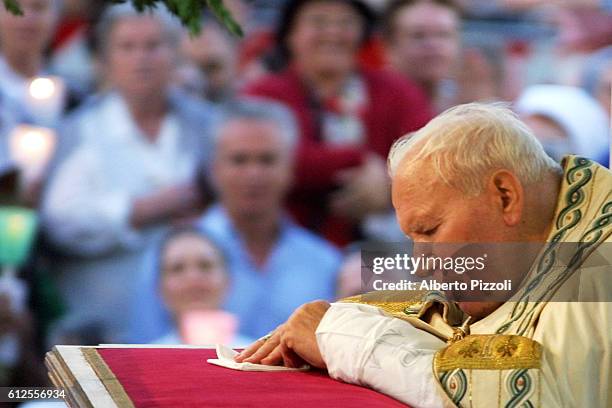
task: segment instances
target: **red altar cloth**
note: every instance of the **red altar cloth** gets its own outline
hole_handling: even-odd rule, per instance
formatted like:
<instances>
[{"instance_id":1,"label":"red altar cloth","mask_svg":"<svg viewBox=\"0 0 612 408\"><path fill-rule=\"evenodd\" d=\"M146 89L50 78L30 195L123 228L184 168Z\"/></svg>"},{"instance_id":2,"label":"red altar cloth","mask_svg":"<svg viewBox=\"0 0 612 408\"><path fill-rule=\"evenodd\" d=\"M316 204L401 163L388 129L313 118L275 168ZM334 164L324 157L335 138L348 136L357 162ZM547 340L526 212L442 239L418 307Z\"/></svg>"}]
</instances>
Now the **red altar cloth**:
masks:
<instances>
[{"instance_id":1,"label":"red altar cloth","mask_svg":"<svg viewBox=\"0 0 612 408\"><path fill-rule=\"evenodd\" d=\"M232 370L207 363L206 359L216 357L216 351L205 349L112 349L98 349L99 354L121 383L125 391L136 407L270 407L294 408L311 407L321 408L330 407L407 407L398 401L369 389L336 381L330 378L324 373L315 371L301 372L248 372Z\"/></svg>"}]
</instances>

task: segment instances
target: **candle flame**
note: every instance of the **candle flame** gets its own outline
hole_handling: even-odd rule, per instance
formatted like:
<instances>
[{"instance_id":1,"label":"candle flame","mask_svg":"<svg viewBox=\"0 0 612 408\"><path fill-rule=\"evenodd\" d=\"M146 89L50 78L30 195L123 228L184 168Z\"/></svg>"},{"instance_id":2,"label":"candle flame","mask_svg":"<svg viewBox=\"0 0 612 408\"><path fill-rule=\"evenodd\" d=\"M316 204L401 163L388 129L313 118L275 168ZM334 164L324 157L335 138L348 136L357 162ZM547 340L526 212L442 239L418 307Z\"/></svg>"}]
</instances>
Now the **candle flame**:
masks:
<instances>
[{"instance_id":1,"label":"candle flame","mask_svg":"<svg viewBox=\"0 0 612 408\"><path fill-rule=\"evenodd\" d=\"M30 83L29 88L29 92L31 96L35 99L42 100L51 98L55 94L56 90L56 84L54 80L50 78L46 77L40 77L33 79Z\"/></svg>"},{"instance_id":2,"label":"candle flame","mask_svg":"<svg viewBox=\"0 0 612 408\"><path fill-rule=\"evenodd\" d=\"M49 159L54 149L56 140L55 132L51 129L26 125L20 125L15 128L12 133L10 139L10 144L11 158L18 164L24 167L44 165Z\"/></svg>"}]
</instances>

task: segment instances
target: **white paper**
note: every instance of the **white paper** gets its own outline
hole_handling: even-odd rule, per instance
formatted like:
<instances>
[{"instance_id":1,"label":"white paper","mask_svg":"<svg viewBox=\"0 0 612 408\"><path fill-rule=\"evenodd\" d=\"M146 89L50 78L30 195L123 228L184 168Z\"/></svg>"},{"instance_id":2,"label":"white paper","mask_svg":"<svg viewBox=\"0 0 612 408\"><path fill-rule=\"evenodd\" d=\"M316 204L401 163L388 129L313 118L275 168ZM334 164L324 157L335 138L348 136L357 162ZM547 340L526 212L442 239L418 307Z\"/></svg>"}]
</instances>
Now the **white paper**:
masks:
<instances>
[{"instance_id":1,"label":"white paper","mask_svg":"<svg viewBox=\"0 0 612 408\"><path fill-rule=\"evenodd\" d=\"M304 371L310 369L310 366L306 365L299 368L292 368L281 366L274 366L245 362L239 363L234 361L234 357L239 353L234 350L221 344L217 344L216 349L218 359L207 359L208 363L236 370L245 371L265 371L269 372L276 371Z\"/></svg>"}]
</instances>

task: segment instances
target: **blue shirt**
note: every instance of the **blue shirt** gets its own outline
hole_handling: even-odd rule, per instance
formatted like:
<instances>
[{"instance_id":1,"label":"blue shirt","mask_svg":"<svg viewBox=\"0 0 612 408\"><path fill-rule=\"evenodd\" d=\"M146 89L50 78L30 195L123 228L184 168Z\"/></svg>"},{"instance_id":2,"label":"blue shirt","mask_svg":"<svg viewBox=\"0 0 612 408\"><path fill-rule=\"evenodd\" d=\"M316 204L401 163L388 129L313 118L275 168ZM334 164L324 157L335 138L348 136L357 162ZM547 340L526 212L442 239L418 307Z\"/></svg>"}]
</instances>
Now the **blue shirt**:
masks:
<instances>
[{"instance_id":1,"label":"blue shirt","mask_svg":"<svg viewBox=\"0 0 612 408\"><path fill-rule=\"evenodd\" d=\"M199 228L219 245L227 259L231 282L224 308L237 316L240 323L240 333L251 338L261 337L285 321L295 309L302 304L317 299L334 299L337 275L341 261L341 255L333 246L285 218L282 221L278 240L271 252L264 267L260 268L253 263L238 233L222 208L217 205L210 208L199 221ZM173 322L164 305L159 292L159 267L157 259L158 245L154 245L148 252L143 267L139 272L139 290L134 295L131 316L131 332L124 342L135 343L147 343L164 335L173 328Z\"/></svg>"},{"instance_id":2,"label":"blue shirt","mask_svg":"<svg viewBox=\"0 0 612 408\"><path fill-rule=\"evenodd\" d=\"M245 335L256 338L264 335L286 321L293 311L304 303L318 299L332 300L335 296L337 276L341 261L341 254L331 244L295 224L287 218L283 218L278 238L269 255L264 266L260 267L255 264L246 249L241 237L222 207L217 204L208 210L199 223L201 229L220 245L226 256L231 277L231 284L225 302L225 309L237 315L240 321L240 331Z\"/></svg>"},{"instance_id":3,"label":"blue shirt","mask_svg":"<svg viewBox=\"0 0 612 408\"><path fill-rule=\"evenodd\" d=\"M163 336L151 342L151 344L170 345L176 345L185 344L177 329L173 328L170 332L167 333ZM247 337L240 334L236 334L232 340L226 345L232 348L245 348L257 340Z\"/></svg>"}]
</instances>

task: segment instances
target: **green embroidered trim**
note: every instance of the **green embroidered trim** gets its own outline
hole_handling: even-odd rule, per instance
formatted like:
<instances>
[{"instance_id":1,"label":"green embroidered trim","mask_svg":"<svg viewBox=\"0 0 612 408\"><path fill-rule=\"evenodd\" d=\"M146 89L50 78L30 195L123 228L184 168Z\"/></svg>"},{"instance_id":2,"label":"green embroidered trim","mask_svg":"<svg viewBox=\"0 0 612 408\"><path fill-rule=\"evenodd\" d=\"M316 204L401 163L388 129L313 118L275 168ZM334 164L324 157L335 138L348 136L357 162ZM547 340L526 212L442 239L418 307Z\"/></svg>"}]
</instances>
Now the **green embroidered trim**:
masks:
<instances>
[{"instance_id":1,"label":"green embroidered trim","mask_svg":"<svg viewBox=\"0 0 612 408\"><path fill-rule=\"evenodd\" d=\"M584 258L586 258L590 253L588 250L601 240L604 236L604 230L608 225L612 225L612 202L607 202L602 208L601 215L596 218L591 225L591 228L582 235L579 241L578 249L576 253L569 262L568 266L564 271L547 289L547 291L554 291L565 281L570 271L574 269L574 267L581 264Z\"/></svg>"},{"instance_id":2,"label":"green embroidered trim","mask_svg":"<svg viewBox=\"0 0 612 408\"><path fill-rule=\"evenodd\" d=\"M531 393L533 388L533 381L530 376L527 369L513 370L507 378L506 387L509 394L511 396L508 402L506 403L505 408L515 408L519 407L524 408L533 408L534 406L529 399Z\"/></svg>"},{"instance_id":3,"label":"green embroidered trim","mask_svg":"<svg viewBox=\"0 0 612 408\"><path fill-rule=\"evenodd\" d=\"M459 405L461 401L464 397L466 393L468 385L467 377L462 369L454 369L456 370L448 371L443 373L440 378L440 382L455 405Z\"/></svg>"},{"instance_id":4,"label":"green embroidered trim","mask_svg":"<svg viewBox=\"0 0 612 408\"><path fill-rule=\"evenodd\" d=\"M519 300L515 304L508 320L497 329L496 333L501 334L506 332L515 322L524 317L530 317L542 299L538 299L535 303L529 304L531 292L536 288L551 269L555 262L557 254L558 245L562 240L568 230L577 225L582 218L582 212L579 208L586 198L583 188L592 179L593 173L589 167L594 165L593 161L580 157L571 158L574 166L566 172L566 182L570 185L564 198L567 205L559 213L555 223L557 231L538 262L536 275L527 283L526 288ZM525 326L518 334L522 334L527 330ZM568 163L568 167L572 164Z\"/></svg>"},{"instance_id":5,"label":"green embroidered trim","mask_svg":"<svg viewBox=\"0 0 612 408\"><path fill-rule=\"evenodd\" d=\"M606 233L605 228L612 225L612 202L608 202L602 208L602 214L593 221L591 228L584 233L579 240L578 247L576 252L568 264L566 268L547 288L543 294L533 306L525 317L517 333L523 335L528 328L528 323L531 319L537 305L544 300L544 297L548 294L552 295L567 279L571 273L582 263L584 259L590 255L592 247L599 242L607 237L612 232L612 228Z\"/></svg>"}]
</instances>

